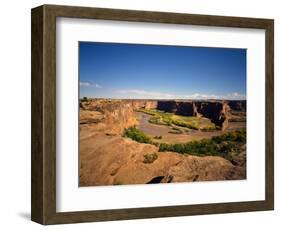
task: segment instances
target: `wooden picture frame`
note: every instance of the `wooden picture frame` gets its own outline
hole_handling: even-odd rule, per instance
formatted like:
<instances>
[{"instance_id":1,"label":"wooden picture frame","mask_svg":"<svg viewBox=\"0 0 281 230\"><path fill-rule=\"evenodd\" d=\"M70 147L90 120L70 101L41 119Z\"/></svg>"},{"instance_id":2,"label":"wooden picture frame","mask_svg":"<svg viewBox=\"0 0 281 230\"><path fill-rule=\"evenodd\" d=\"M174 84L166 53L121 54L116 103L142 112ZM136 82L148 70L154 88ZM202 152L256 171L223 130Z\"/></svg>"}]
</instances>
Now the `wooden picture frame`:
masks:
<instances>
[{"instance_id":1,"label":"wooden picture frame","mask_svg":"<svg viewBox=\"0 0 281 230\"><path fill-rule=\"evenodd\" d=\"M274 86L274 77L273 72L274 66L274 21L270 19L247 18L203 15L138 11L81 7L49 5L45 5L32 9L32 130L32 156L31 160L32 166L32 190L31 220L43 224L57 224L83 222L149 218L224 213L266 210L274 210ZM56 21L56 17L66 17L91 19L114 20L137 22L162 23L211 26L264 29L266 36L265 64L266 68L266 98L265 102L266 114L266 130L265 139L266 146L265 159L265 201L257 201L191 205L120 209L94 211L56 212Z\"/></svg>"}]
</instances>

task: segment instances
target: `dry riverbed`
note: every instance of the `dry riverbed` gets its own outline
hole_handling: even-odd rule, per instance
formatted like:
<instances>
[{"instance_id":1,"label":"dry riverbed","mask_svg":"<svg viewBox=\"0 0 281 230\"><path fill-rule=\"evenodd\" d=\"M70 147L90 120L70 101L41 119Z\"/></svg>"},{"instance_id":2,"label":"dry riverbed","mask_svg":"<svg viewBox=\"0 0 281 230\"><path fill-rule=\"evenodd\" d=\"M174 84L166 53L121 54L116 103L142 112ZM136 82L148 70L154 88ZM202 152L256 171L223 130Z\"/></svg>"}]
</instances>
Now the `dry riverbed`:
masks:
<instances>
[{"instance_id":1,"label":"dry riverbed","mask_svg":"<svg viewBox=\"0 0 281 230\"><path fill-rule=\"evenodd\" d=\"M173 131L172 127L164 125L160 125L151 123L150 124L149 119L153 116L142 112L135 112L135 114L137 118L139 123L137 126L137 128L152 138L156 137L157 136L161 136L162 138L158 140L155 140L155 141L167 143L184 143L195 140L200 140L206 138L210 138L214 136L218 136L228 132L230 131L234 131L246 127L246 122L229 122L229 127L223 131L222 130L206 131L194 130L190 129L188 132L178 133L172 133Z\"/></svg>"}]
</instances>

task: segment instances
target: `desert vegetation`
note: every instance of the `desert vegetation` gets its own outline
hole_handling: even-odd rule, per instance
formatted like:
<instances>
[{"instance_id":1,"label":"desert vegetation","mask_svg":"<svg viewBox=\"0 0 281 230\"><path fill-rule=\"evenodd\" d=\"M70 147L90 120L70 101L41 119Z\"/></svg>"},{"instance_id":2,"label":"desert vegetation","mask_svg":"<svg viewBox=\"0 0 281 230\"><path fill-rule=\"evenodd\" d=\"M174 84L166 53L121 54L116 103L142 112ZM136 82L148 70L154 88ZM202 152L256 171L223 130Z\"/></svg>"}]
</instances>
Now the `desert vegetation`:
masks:
<instances>
[{"instance_id":1,"label":"desert vegetation","mask_svg":"<svg viewBox=\"0 0 281 230\"><path fill-rule=\"evenodd\" d=\"M176 152L181 154L185 154L199 156L220 156L229 160L233 160L232 159L233 154L238 154L244 150L244 146L246 143L246 129L243 129L225 133L219 136L217 136L207 139L203 139L199 141L193 141L185 143L170 144L164 143L153 142L151 138L134 126L124 130L124 136L125 136L140 143L145 143L152 144L159 147L159 152Z\"/></svg>"},{"instance_id":2,"label":"desert vegetation","mask_svg":"<svg viewBox=\"0 0 281 230\"><path fill-rule=\"evenodd\" d=\"M176 134L182 134L186 132L187 134L189 132L188 129L185 129L181 127L175 127L175 126L171 128L171 132L170 130L169 133Z\"/></svg>"},{"instance_id":3,"label":"desert vegetation","mask_svg":"<svg viewBox=\"0 0 281 230\"><path fill-rule=\"evenodd\" d=\"M81 98L80 103L80 173L79 182L80 186L101 185L116 185L162 183L200 181L246 179L246 130L243 125L237 122L227 130L217 127L213 120L200 114L188 115L180 115L169 111L165 112L157 109L157 103L153 101L124 100ZM242 117L245 113L236 112L231 115L236 118Z\"/></svg>"},{"instance_id":4,"label":"desert vegetation","mask_svg":"<svg viewBox=\"0 0 281 230\"><path fill-rule=\"evenodd\" d=\"M213 137L209 139L203 139L199 141L194 141L182 144L172 144L160 143L159 148L160 152L170 151L175 152L182 154L186 154L200 156L220 156L230 160L234 153L239 153L244 151L244 146L246 143L246 129L243 129L229 132L219 136Z\"/></svg>"},{"instance_id":5,"label":"desert vegetation","mask_svg":"<svg viewBox=\"0 0 281 230\"><path fill-rule=\"evenodd\" d=\"M155 153L147 153L149 154L145 154L144 157L143 163L148 164L149 163L153 163L158 157L159 156Z\"/></svg>"},{"instance_id":6,"label":"desert vegetation","mask_svg":"<svg viewBox=\"0 0 281 230\"><path fill-rule=\"evenodd\" d=\"M211 131L218 129L218 127L214 124L210 122L206 125L206 119L200 117L190 116L186 116L176 115L172 113L164 112L159 110L153 109L139 109L136 111L145 113L152 116L149 120L149 122L155 124L160 125L164 125L176 128L172 130L176 131L173 133L181 133L185 131L188 131L188 129L194 130ZM178 127L185 128L187 129L181 129Z\"/></svg>"},{"instance_id":7,"label":"desert vegetation","mask_svg":"<svg viewBox=\"0 0 281 230\"><path fill-rule=\"evenodd\" d=\"M133 127L130 127L124 130L124 134L123 135L136 141L140 143L147 143L152 144L153 142L151 138L144 133L138 129L137 130L136 126L131 126Z\"/></svg>"},{"instance_id":8,"label":"desert vegetation","mask_svg":"<svg viewBox=\"0 0 281 230\"><path fill-rule=\"evenodd\" d=\"M217 130L221 130L219 129L221 128L213 124L209 125L207 125L202 127L202 128L199 129L204 132L208 132Z\"/></svg>"}]
</instances>

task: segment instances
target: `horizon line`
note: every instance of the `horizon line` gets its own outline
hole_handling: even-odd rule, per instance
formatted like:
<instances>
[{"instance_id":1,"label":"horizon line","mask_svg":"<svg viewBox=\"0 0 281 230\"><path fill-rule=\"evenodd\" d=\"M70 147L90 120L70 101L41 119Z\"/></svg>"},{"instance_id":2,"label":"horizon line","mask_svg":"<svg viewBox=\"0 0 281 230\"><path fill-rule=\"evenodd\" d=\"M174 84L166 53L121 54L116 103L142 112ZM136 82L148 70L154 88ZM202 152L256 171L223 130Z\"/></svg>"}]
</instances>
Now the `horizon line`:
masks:
<instances>
[{"instance_id":1,"label":"horizon line","mask_svg":"<svg viewBox=\"0 0 281 230\"><path fill-rule=\"evenodd\" d=\"M84 97L79 97L79 99L85 99L83 98L92 99L102 99L119 100L168 100L187 100L204 101L210 100L225 101L247 101L247 99L230 99L208 98L201 99L187 98L168 98L170 99L164 98L119 98L101 97L92 97L82 96Z\"/></svg>"}]
</instances>

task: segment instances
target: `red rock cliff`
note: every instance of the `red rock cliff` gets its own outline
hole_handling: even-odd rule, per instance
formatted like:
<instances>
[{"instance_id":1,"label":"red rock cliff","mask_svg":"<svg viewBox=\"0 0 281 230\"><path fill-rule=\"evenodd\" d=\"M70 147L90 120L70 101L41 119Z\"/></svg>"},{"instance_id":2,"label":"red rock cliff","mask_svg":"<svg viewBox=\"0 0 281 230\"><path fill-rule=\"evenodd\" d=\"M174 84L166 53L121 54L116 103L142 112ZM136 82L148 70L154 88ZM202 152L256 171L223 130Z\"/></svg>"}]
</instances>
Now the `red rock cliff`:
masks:
<instances>
[{"instance_id":1,"label":"red rock cliff","mask_svg":"<svg viewBox=\"0 0 281 230\"><path fill-rule=\"evenodd\" d=\"M107 133L114 134L121 134L124 130L124 129L132 126L137 124L137 120L134 114L134 110L133 106L129 103L125 101L119 100L110 100L88 99L90 100L80 102L80 124L85 124L96 123L98 124L97 128L104 129Z\"/></svg>"}]
</instances>

